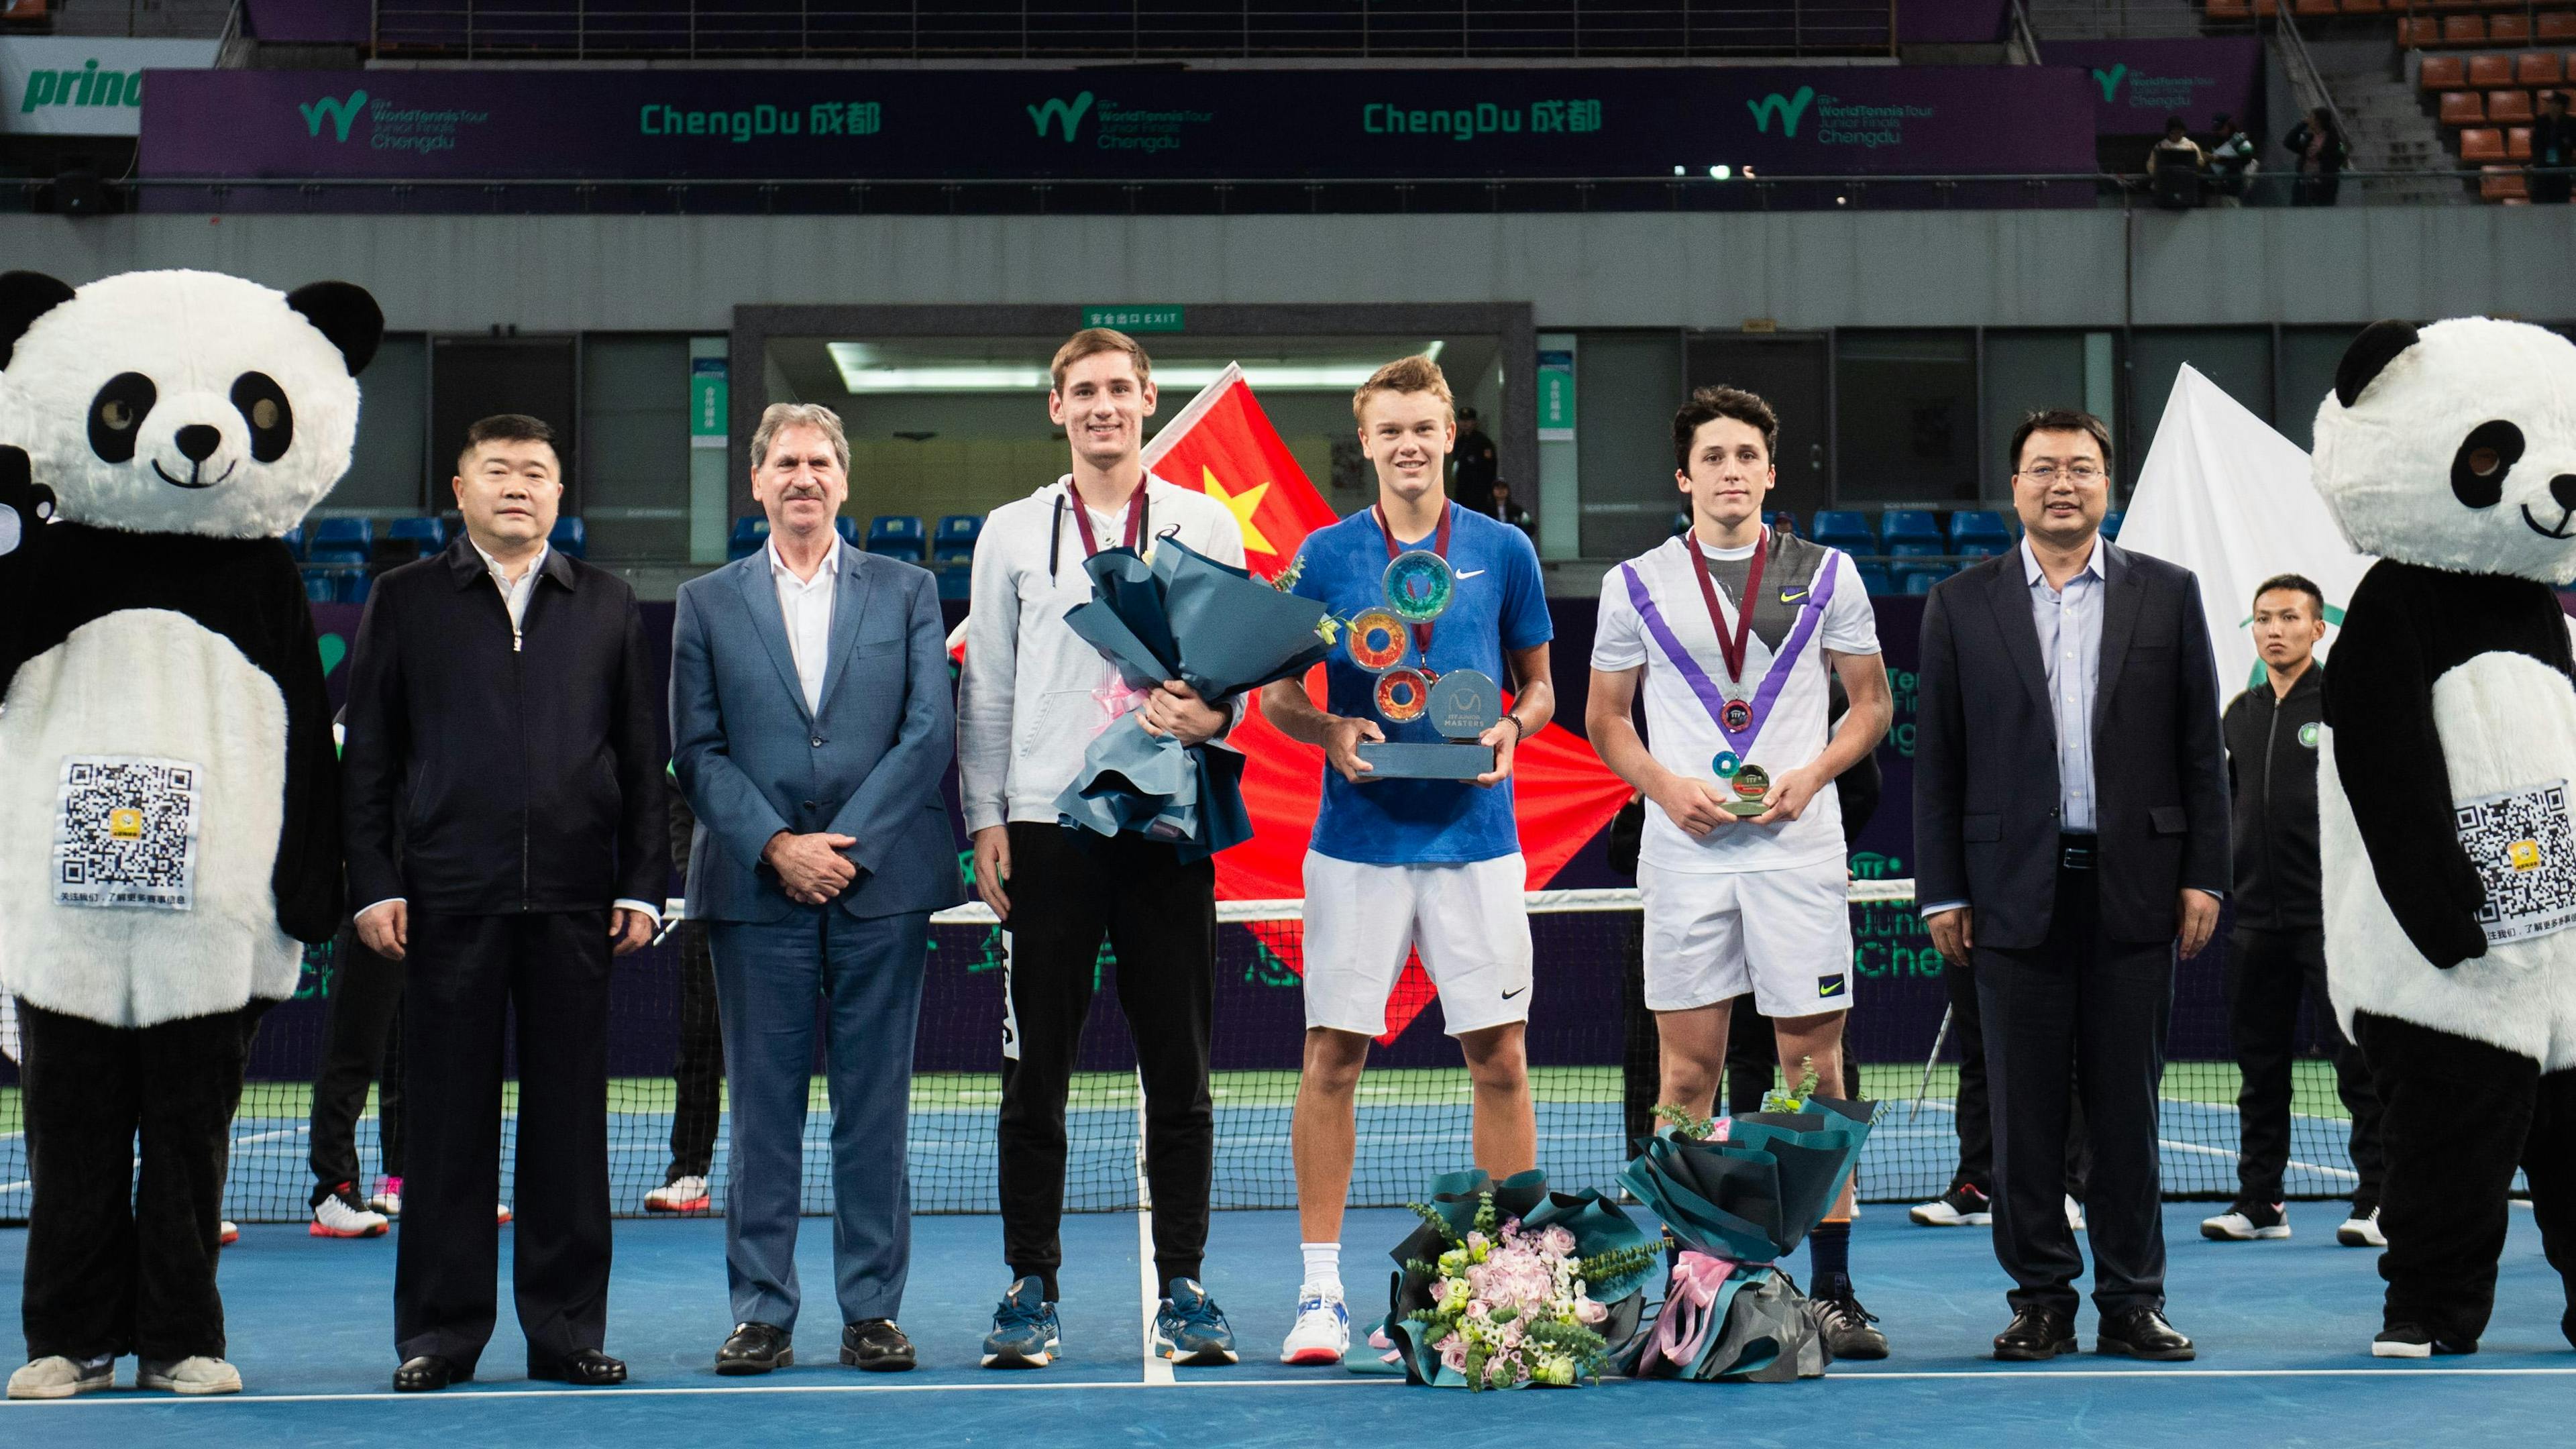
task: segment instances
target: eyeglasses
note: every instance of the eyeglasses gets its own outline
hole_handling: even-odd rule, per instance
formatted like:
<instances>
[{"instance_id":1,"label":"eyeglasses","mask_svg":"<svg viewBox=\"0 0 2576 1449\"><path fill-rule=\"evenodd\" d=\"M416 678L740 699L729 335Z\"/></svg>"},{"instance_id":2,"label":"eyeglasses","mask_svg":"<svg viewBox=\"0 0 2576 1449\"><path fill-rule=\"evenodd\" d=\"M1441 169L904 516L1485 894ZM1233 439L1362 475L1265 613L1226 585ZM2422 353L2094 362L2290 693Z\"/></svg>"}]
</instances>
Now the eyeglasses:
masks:
<instances>
[{"instance_id":1,"label":"eyeglasses","mask_svg":"<svg viewBox=\"0 0 2576 1449\"><path fill-rule=\"evenodd\" d=\"M2051 464L2041 464L2021 471L2021 476L2043 486L2051 484L2062 476L2078 486L2100 480L2104 475L2101 469L2093 465L2080 463L2063 469Z\"/></svg>"}]
</instances>

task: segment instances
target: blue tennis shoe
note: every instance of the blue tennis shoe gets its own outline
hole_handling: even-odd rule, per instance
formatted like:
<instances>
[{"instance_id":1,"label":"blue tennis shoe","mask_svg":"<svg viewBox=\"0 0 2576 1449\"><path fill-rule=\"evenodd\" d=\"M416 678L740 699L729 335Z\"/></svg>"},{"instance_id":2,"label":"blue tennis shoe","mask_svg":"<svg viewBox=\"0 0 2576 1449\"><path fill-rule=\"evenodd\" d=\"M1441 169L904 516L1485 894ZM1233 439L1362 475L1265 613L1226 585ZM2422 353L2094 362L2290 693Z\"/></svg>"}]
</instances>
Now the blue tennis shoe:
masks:
<instances>
[{"instance_id":1,"label":"blue tennis shoe","mask_svg":"<svg viewBox=\"0 0 2576 1449\"><path fill-rule=\"evenodd\" d=\"M1223 1313L1196 1279L1174 1278L1156 1316L1153 1349L1156 1355L1181 1366L1217 1366L1238 1363L1234 1336Z\"/></svg>"},{"instance_id":2,"label":"blue tennis shoe","mask_svg":"<svg viewBox=\"0 0 2576 1449\"><path fill-rule=\"evenodd\" d=\"M984 1341L981 1363L986 1368L1023 1369L1046 1367L1060 1349L1060 1327L1056 1304L1043 1298L1043 1280L1033 1275L1017 1279L1010 1286L995 1313L992 1329Z\"/></svg>"}]
</instances>

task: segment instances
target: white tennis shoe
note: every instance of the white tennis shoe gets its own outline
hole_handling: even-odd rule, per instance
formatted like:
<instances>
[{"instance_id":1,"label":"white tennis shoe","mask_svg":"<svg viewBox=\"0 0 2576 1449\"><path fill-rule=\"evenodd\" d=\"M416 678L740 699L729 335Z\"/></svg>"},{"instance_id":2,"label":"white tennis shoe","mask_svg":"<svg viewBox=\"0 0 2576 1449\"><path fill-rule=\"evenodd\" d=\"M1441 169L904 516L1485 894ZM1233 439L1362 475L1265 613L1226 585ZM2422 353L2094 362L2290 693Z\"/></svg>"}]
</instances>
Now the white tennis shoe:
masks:
<instances>
[{"instance_id":1,"label":"white tennis shoe","mask_svg":"<svg viewBox=\"0 0 2576 1449\"><path fill-rule=\"evenodd\" d=\"M1284 1341L1279 1360L1284 1364L1334 1364L1342 1361L1349 1347L1349 1314L1340 1294L1316 1289L1303 1290L1295 1323Z\"/></svg>"}]
</instances>

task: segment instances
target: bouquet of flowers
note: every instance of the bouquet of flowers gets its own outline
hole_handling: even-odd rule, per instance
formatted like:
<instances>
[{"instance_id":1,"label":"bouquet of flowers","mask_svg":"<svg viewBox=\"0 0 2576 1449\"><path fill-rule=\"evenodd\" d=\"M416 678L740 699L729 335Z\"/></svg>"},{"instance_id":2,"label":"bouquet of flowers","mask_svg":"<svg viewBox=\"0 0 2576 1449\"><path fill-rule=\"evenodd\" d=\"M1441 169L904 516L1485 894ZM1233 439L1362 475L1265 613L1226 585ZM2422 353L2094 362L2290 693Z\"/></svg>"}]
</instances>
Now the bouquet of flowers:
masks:
<instances>
[{"instance_id":1,"label":"bouquet of flowers","mask_svg":"<svg viewBox=\"0 0 2576 1449\"><path fill-rule=\"evenodd\" d=\"M1620 1340L1632 1335L1642 1314L1642 1289L1658 1253L1646 1234L1598 1192L1550 1193L1541 1172L1523 1173L1496 1185L1480 1171L1435 1178L1430 1202L1413 1205L1423 1223L1393 1254L1405 1271L1394 1279L1389 1315L1374 1339L1392 1350L1375 1372L1400 1367L1413 1382L1472 1389L1574 1386L1596 1376Z\"/></svg>"},{"instance_id":2,"label":"bouquet of flowers","mask_svg":"<svg viewBox=\"0 0 2576 1449\"><path fill-rule=\"evenodd\" d=\"M1178 679L1215 707L1268 682L1301 674L1328 654L1333 632L1325 607L1191 550L1174 538L1162 538L1152 548L1150 562L1127 548L1104 549L1083 564L1094 583L1094 599L1069 611L1065 623L1116 666L1126 687L1142 692ZM1183 746L1171 738L1149 733L1131 711L1091 741L1079 773L1055 801L1061 822L1107 835L1130 832L1178 842L1189 859L1211 855L1251 837L1251 822L1240 797L1241 757L1219 745Z\"/></svg>"},{"instance_id":3,"label":"bouquet of flowers","mask_svg":"<svg viewBox=\"0 0 2576 1449\"><path fill-rule=\"evenodd\" d=\"M1671 1107L1657 1109L1666 1122L1621 1173L1622 1182L1661 1219L1680 1249L1663 1308L1651 1334L1640 1337L1621 1361L1631 1375L1738 1381L1780 1381L1822 1374L1827 1354L1796 1288L1774 1265L1797 1247L1829 1210L1856 1161L1878 1104L1818 1097L1811 1071L1796 1094L1766 1098L1764 1112L1699 1122Z\"/></svg>"}]
</instances>

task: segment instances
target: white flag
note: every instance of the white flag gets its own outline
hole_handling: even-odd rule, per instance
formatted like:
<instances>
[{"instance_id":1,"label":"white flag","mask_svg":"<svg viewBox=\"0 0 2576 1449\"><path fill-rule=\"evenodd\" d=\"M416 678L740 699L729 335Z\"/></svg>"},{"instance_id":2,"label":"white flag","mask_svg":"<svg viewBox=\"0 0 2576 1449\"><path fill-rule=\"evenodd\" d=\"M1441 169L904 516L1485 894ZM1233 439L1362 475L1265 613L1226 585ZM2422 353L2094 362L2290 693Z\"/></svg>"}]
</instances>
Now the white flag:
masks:
<instances>
[{"instance_id":1,"label":"white flag","mask_svg":"<svg viewBox=\"0 0 2576 1449\"><path fill-rule=\"evenodd\" d=\"M2324 594L2329 632L2317 649L2321 659L2330 647L2353 589L2374 559L2353 551L2311 481L2309 456L2188 365L2182 367L2169 397L2121 529L2117 544L2189 568L2198 576L2223 703L2264 678L2250 632L2253 593L2262 581L2280 573L2300 573L2317 584Z\"/></svg>"}]
</instances>

